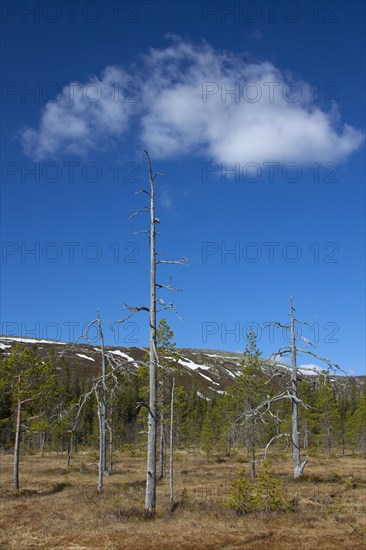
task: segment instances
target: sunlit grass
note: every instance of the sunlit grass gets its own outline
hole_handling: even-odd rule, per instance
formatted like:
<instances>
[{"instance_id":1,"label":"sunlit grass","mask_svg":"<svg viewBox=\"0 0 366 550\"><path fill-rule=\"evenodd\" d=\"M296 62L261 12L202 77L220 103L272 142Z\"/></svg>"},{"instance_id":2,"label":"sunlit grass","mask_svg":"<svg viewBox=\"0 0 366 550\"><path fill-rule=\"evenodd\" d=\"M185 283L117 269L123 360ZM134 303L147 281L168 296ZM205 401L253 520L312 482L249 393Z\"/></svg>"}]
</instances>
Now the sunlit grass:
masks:
<instances>
[{"instance_id":1,"label":"sunlit grass","mask_svg":"<svg viewBox=\"0 0 366 550\"><path fill-rule=\"evenodd\" d=\"M57 454L23 456L21 463L21 489L19 493L13 493L11 481L12 468L11 455L1 455L1 548L14 550L35 548L50 549L154 549L197 548L294 549L314 550L318 548L333 550L365 548L366 522L366 490L365 461L358 457L348 456L330 459L319 457L310 461L303 479L295 483L291 477L291 457L272 457L272 465L282 482L287 501L292 502L292 511L269 515L259 514L237 517L224 503L230 490L230 483L243 465L243 455L237 454L220 463L213 459L209 464L199 452L191 453L180 451L175 467L176 474L175 487L177 505L172 512L168 504L169 487L168 479L158 484L158 508L155 520L146 520L143 514L145 474L145 456L119 453L116 457L116 474L105 478L105 488L103 496L97 494L97 470L93 453L85 451L79 454L79 464L74 461L70 469L64 469L64 458Z\"/></svg>"}]
</instances>

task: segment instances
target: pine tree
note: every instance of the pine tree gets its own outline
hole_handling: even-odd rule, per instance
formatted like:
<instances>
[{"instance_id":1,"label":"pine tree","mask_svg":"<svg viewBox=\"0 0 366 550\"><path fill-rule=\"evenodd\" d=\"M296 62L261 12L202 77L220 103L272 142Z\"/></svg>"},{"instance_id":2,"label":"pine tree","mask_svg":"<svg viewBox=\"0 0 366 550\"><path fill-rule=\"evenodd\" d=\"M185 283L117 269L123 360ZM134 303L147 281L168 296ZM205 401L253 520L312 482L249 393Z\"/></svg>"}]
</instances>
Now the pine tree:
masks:
<instances>
[{"instance_id":1,"label":"pine tree","mask_svg":"<svg viewBox=\"0 0 366 550\"><path fill-rule=\"evenodd\" d=\"M209 461L211 456L212 451L214 446L214 434L212 420L211 411L208 409L203 422L201 433L201 447L202 451L206 454L207 461Z\"/></svg>"},{"instance_id":2,"label":"pine tree","mask_svg":"<svg viewBox=\"0 0 366 550\"><path fill-rule=\"evenodd\" d=\"M350 418L348 424L348 432L353 443L358 449L361 454L362 458L365 458L366 450L366 391L364 390L361 394L358 404L354 412Z\"/></svg>"},{"instance_id":3,"label":"pine tree","mask_svg":"<svg viewBox=\"0 0 366 550\"><path fill-rule=\"evenodd\" d=\"M166 321L163 317L159 322L157 329L156 337L158 360L157 375L159 382L158 388L159 418L159 479L165 478L166 474L166 453L168 434L167 424L170 416L171 396L171 390L173 375L173 371L177 361L178 357L175 351L175 342L173 342L174 334Z\"/></svg>"},{"instance_id":4,"label":"pine tree","mask_svg":"<svg viewBox=\"0 0 366 550\"><path fill-rule=\"evenodd\" d=\"M286 506L281 485L280 480L276 478L274 473L268 461L265 461L259 474L256 486L256 490L255 505L259 512L274 512L286 510Z\"/></svg>"},{"instance_id":5,"label":"pine tree","mask_svg":"<svg viewBox=\"0 0 366 550\"><path fill-rule=\"evenodd\" d=\"M247 345L241 363L241 373L232 387L230 391L233 401L234 416L236 421L244 427L245 431L247 446L251 460L251 467L252 477L254 478L256 474L256 449L259 435L261 430L263 430L263 425L260 421L256 413L257 406L262 402L269 390L265 385L267 379L262 367L261 353L257 346L255 333L251 328L248 334L247 341Z\"/></svg>"},{"instance_id":6,"label":"pine tree","mask_svg":"<svg viewBox=\"0 0 366 550\"><path fill-rule=\"evenodd\" d=\"M322 441L323 445L327 450L329 456L331 456L334 445L339 435L340 427L340 416L334 390L328 377L327 377L319 389L317 396L317 416L319 433L318 438Z\"/></svg>"},{"instance_id":7,"label":"pine tree","mask_svg":"<svg viewBox=\"0 0 366 550\"><path fill-rule=\"evenodd\" d=\"M231 483L232 491L226 503L229 507L233 509L237 515L242 515L247 514L251 512L255 509L255 503L253 499L253 489L251 481L246 477L245 472L245 468L242 468L237 475L233 482Z\"/></svg>"},{"instance_id":8,"label":"pine tree","mask_svg":"<svg viewBox=\"0 0 366 550\"><path fill-rule=\"evenodd\" d=\"M15 491L19 489L19 461L21 426L26 422L30 425L50 413L51 408L56 408L56 400L58 389L55 361L51 359L46 361L40 359L37 355L36 350L17 345L11 350L10 356L1 363L1 371L0 376L2 387L10 392L15 416L15 430L13 476L13 483Z\"/></svg>"}]
</instances>

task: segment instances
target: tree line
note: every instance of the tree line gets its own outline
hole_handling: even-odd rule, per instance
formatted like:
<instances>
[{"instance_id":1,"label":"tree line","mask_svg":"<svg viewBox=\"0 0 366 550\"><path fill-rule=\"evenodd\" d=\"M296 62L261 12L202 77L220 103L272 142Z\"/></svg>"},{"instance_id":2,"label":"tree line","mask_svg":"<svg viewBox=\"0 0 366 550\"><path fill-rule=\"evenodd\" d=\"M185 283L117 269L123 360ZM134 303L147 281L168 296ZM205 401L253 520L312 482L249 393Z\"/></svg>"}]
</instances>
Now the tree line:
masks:
<instances>
[{"instance_id":1,"label":"tree line","mask_svg":"<svg viewBox=\"0 0 366 550\"><path fill-rule=\"evenodd\" d=\"M240 449L245 450L253 478L258 464L262 462L274 451L291 450L292 410L292 399L274 400L276 396L284 394L291 383L291 372L277 371L274 363L262 359L253 330L249 332L238 375L225 393L203 398L194 381L189 381L181 369L172 331L165 319L161 319L157 329L158 379L157 401L160 413L157 419L158 439L158 479L167 477L167 458L174 434L174 449L197 449L202 451L208 461L220 459ZM92 390L95 380L80 380L63 357L52 355L45 359L38 354L37 346L28 347L17 343L7 356L3 351L0 357L1 398L0 403L1 450L14 453L14 488L19 489L19 459L31 453L57 452L65 456L65 468L73 464L80 465L78 454L80 449L97 449L100 442L100 420L98 398ZM298 377L299 423L300 450L314 458L319 453L325 453L330 457L335 453L360 453L363 458L366 452L366 386L352 377L332 376L326 371L318 375ZM114 369L113 377L105 379L107 398L105 408L108 443L105 447L104 472L112 475L114 464L113 457L116 449L139 452L146 448L147 418L142 411L149 398L149 370L147 361L130 371L125 368ZM173 383L175 387L173 425L171 421Z\"/></svg>"}]
</instances>

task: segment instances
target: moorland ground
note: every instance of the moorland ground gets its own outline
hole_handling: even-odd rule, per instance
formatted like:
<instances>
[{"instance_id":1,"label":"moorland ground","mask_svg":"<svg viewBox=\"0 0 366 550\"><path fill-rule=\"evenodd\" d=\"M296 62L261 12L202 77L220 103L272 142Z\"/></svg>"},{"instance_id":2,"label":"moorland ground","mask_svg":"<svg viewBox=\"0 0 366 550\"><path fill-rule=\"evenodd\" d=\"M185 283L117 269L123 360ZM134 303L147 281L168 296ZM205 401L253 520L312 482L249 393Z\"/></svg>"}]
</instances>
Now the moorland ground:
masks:
<instances>
[{"instance_id":1,"label":"moorland ground","mask_svg":"<svg viewBox=\"0 0 366 550\"><path fill-rule=\"evenodd\" d=\"M177 451L175 466L175 496L177 503L172 512L168 504L169 484L167 479L159 482L157 490L157 512L155 520L147 519L143 515L145 480L145 456L143 452L131 450L116 453L115 473L105 478L105 488L102 495L97 494L97 454L93 451L80 451L78 460L65 469L65 457L57 453L48 453L43 456L29 455L21 457L21 490L16 494L12 489L12 454L1 454L0 547L5 550L32 549L142 549L147 550L184 549L220 549L323 550L360 550L366 548L366 461L358 455L335 456L311 456L304 479L293 481L291 457L280 453L271 456L271 463L282 484L286 500L291 503L291 510L279 513L253 513L239 517L224 504L231 490L230 483L245 463L245 456L239 452L220 460L213 457L209 463L199 451Z\"/></svg>"}]
</instances>

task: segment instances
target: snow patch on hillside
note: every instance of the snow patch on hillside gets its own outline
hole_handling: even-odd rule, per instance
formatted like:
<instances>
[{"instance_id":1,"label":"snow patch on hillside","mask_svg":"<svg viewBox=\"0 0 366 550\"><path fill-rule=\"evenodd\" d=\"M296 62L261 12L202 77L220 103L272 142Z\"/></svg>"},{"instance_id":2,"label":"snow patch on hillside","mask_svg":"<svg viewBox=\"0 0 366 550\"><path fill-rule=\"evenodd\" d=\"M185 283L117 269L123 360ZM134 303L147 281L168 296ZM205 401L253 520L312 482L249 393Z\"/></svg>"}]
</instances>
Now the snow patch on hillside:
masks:
<instances>
[{"instance_id":1,"label":"snow patch on hillside","mask_svg":"<svg viewBox=\"0 0 366 550\"><path fill-rule=\"evenodd\" d=\"M178 359L178 363L191 369L192 370L196 370L199 368L201 368L201 365L195 363L189 359L185 358L184 359L180 358Z\"/></svg>"},{"instance_id":2,"label":"snow patch on hillside","mask_svg":"<svg viewBox=\"0 0 366 550\"><path fill-rule=\"evenodd\" d=\"M236 363L240 363L240 359L238 357L234 356L228 356L216 354L211 354L205 353L206 356L219 358L220 359L228 359Z\"/></svg>"},{"instance_id":3,"label":"snow patch on hillside","mask_svg":"<svg viewBox=\"0 0 366 550\"><path fill-rule=\"evenodd\" d=\"M11 345L7 345L2 343L0 343L0 349L12 348L11 347Z\"/></svg>"},{"instance_id":4,"label":"snow patch on hillside","mask_svg":"<svg viewBox=\"0 0 366 550\"><path fill-rule=\"evenodd\" d=\"M25 337L18 337L2 336L1 335L0 340L11 341L29 343L39 343L52 344L65 345L68 343L58 341L42 339L37 339Z\"/></svg>"},{"instance_id":5,"label":"snow patch on hillside","mask_svg":"<svg viewBox=\"0 0 366 550\"><path fill-rule=\"evenodd\" d=\"M86 355L77 353L76 355L81 358L89 360L95 362L95 359L91 357L87 356Z\"/></svg>"},{"instance_id":6,"label":"snow patch on hillside","mask_svg":"<svg viewBox=\"0 0 366 550\"><path fill-rule=\"evenodd\" d=\"M125 359L130 362L135 362L134 358L124 353L119 350L116 350L112 351L108 351L108 353L119 356Z\"/></svg>"},{"instance_id":7,"label":"snow patch on hillside","mask_svg":"<svg viewBox=\"0 0 366 550\"><path fill-rule=\"evenodd\" d=\"M208 401L210 400L208 397L204 396L201 392L197 391L196 393L198 397L202 398Z\"/></svg>"}]
</instances>

